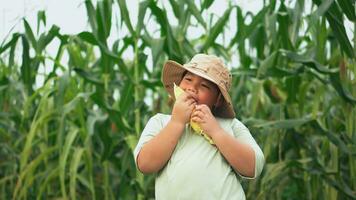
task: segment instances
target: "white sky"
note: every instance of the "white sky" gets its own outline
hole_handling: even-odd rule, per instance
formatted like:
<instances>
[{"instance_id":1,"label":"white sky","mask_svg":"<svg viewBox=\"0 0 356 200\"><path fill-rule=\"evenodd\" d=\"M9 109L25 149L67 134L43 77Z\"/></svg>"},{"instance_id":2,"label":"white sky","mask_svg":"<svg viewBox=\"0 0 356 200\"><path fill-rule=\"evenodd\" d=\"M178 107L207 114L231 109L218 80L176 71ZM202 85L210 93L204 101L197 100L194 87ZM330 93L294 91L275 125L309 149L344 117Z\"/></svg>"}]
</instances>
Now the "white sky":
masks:
<instances>
[{"instance_id":1,"label":"white sky","mask_svg":"<svg viewBox=\"0 0 356 200\"><path fill-rule=\"evenodd\" d=\"M87 19L87 15L84 0L10 0L0 0L0 46L4 41L5 38L7 42L11 38L11 34L15 32L23 32L24 28L22 19L25 18L29 23L35 34L37 27L37 12L41 10L45 10L47 24L46 27L47 31L52 25L57 25L60 29L60 34L76 34L82 31L90 29ZM239 0L239 5L243 10L243 12L250 11L254 13L262 9L262 4L261 0ZM216 0L209 9L209 13L213 13L217 16L221 16L226 9L228 0ZM138 11L138 4L139 0L126 0L131 20L134 27L137 21ZM117 39L127 35L127 30L126 28L118 30L115 24L117 22L113 21L111 33L108 42L110 44ZM53 40L46 49L50 56L54 56L59 45L59 41ZM163 3L168 11L168 17L173 20L169 23L176 24L177 22L170 7L168 0L160 0L159 3ZM200 36L203 30L200 28L189 27L188 34L193 38ZM230 39L236 31L235 20L230 21L231 34ZM128 50L123 53L124 58L132 59L133 55L133 51ZM113 17L119 13L118 7L116 4L113 8ZM151 26L148 24L147 30L152 31L152 32L159 27ZM238 62L238 58L231 58L236 63ZM96 5L97 0L93 0L93 5ZM153 36L159 37L159 33L157 32L158 35L153 34ZM150 52L146 53L150 56ZM43 30L40 29L41 34ZM199 2L200 0L195 0Z\"/></svg>"},{"instance_id":2,"label":"white sky","mask_svg":"<svg viewBox=\"0 0 356 200\"><path fill-rule=\"evenodd\" d=\"M23 31L23 24L21 19L25 17L33 29L35 29L37 24L37 12L40 10L45 10L47 19L47 28L54 24L60 27L61 33L68 34L75 34L85 30L89 29L84 2L84 0L24 0L0 0L0 41L2 42L4 38L8 36L9 32ZM260 0L239 0L239 4L243 9L245 11L250 11L255 12L262 8L262 4ZM130 17L135 25L137 17L138 0L126 0L130 13ZM225 10L227 1L223 1L219 0L214 2L210 10L218 15L222 15L222 10ZM161 0L164 4L168 4L168 0ZM93 2L94 6L96 4L94 0Z\"/></svg>"},{"instance_id":3,"label":"white sky","mask_svg":"<svg viewBox=\"0 0 356 200\"><path fill-rule=\"evenodd\" d=\"M60 32L63 34L76 34L84 30L89 30L84 2L84 0L4 0L0 0L0 45L6 37L7 42L11 37L11 33L20 31L23 32L23 25L22 18L25 17L35 33L36 29L37 23L37 12L40 10L45 10L46 14L47 22L46 28L48 29L54 24L60 27ZM262 0L235 0L241 8L243 12L251 11L254 14L262 8ZM216 0L209 9L209 12L216 14L217 16L221 16L226 7L228 0ZM139 0L126 0L128 7L131 20L134 27L136 23L138 13L137 9ZM128 33L124 30L116 30L114 23L112 26L112 33L109 39L109 44L113 41ZM350 39L354 28L351 22L347 21L346 28ZM202 30L191 28L189 34L194 39L194 35L199 36ZM236 31L235 20L230 20L230 26L232 36ZM56 44L50 44L48 51L52 55L52 49L57 49ZM172 24L176 23L175 17L169 17L174 15L172 13L169 9L168 11L169 19L173 19ZM159 2L166 5L169 4L169 0L160 0ZM119 13L117 6L116 4L113 8L113 13ZM96 0L92 0L93 4L96 5ZM169 6L164 6L168 9L172 8ZM150 28L154 30L155 26ZM195 0L199 2L203 0Z\"/></svg>"},{"instance_id":4,"label":"white sky","mask_svg":"<svg viewBox=\"0 0 356 200\"><path fill-rule=\"evenodd\" d=\"M53 25L57 25L60 29L60 34L76 34L90 29L87 19L87 15L84 0L10 0L0 0L0 46L4 41L5 38L7 42L11 37L12 33L19 32L24 32L24 28L22 19L25 18L29 23L34 33L36 34L37 24L37 12L41 10L45 10L47 24L46 25L47 30ZM259 0L239 0L240 4L244 11L250 11L254 13L261 9L262 5ZM134 27L137 21L138 11L138 4L139 0L126 0L131 20ZM208 11L218 16L222 15L227 6L227 0L218 0L213 3ZM115 23L113 20L111 34L108 40L109 44L127 34L127 28L117 30ZM47 53L52 56L54 56L59 45L59 41L53 40L46 49ZM42 65L40 67L39 72L45 74L51 71L51 65L47 65L46 67ZM192 36L200 36L202 30L197 30L193 28L188 32ZM125 51L123 57L131 60L133 57L133 51ZM44 80L42 75L40 75L36 77L36 85L41 86ZM173 19L172 24L178 23L177 21L173 16L173 12L168 10L169 19ZM113 17L119 13L118 7L116 4L113 8ZM235 30L230 31L232 35L236 32L235 22L231 22L231 25ZM161 0L158 2L168 5L170 1L166 0ZM159 27L146 27L149 31L154 30ZM62 62L65 63L69 56L64 55ZM97 0L93 0L93 5L96 5ZM150 52L145 52L150 58ZM40 29L39 33L43 33L43 29ZM168 9L172 8L169 6L164 6ZM237 63L238 59L232 58ZM58 74L62 73L60 70Z\"/></svg>"},{"instance_id":5,"label":"white sky","mask_svg":"<svg viewBox=\"0 0 356 200\"><path fill-rule=\"evenodd\" d=\"M47 31L52 25L57 25L60 29L60 34L76 34L82 31L91 29L90 28L87 21L86 9L84 4L84 0L0 0L0 46L6 37L6 42L11 38L11 34L15 32L22 32L24 31L22 18L26 18L33 30L35 34L37 25L37 12L40 10L45 10L47 23L46 27ZM244 13L250 11L254 14L262 8L262 0L235 0L241 8ZM132 21L134 27L137 21L138 10L138 4L139 0L126 0L128 7L131 21ZM226 8L228 0L216 0L208 11L218 16L221 16ZM116 30L114 23L112 26L112 33L109 38L109 44L113 41L127 34L127 30ZM54 56L60 42L52 41L46 50L52 56ZM353 31L355 31L352 23L347 20L346 28L350 39ZM193 39L195 35L200 36L202 30L192 28L188 33ZM231 58L231 66L238 66L239 59L236 55ZM236 33L235 20L230 21L231 34ZM41 86L44 80L42 75L41 76L36 77L36 85ZM39 73L45 73L51 71L52 69L40 66ZM172 24L177 23L173 16L172 11L168 10L168 15L169 19L173 19ZM134 53L132 52L125 53L122 57L132 59ZM169 0L160 0L159 2L166 5L169 4ZM113 8L113 13L119 13L117 6L116 4ZM93 5L96 5L96 0L93 0ZM164 6L169 10L171 6ZM151 30L153 30L158 27L151 27ZM150 31L150 26L146 28ZM150 51L146 54L150 56Z\"/></svg>"}]
</instances>

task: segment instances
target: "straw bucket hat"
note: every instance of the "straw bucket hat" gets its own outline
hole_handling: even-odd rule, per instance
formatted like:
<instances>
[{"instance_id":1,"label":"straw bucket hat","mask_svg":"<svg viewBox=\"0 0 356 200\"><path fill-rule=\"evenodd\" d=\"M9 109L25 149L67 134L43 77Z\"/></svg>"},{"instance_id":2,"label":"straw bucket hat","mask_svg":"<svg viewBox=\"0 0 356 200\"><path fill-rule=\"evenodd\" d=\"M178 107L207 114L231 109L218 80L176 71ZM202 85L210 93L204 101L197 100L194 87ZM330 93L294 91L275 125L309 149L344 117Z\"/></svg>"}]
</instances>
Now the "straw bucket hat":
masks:
<instances>
[{"instance_id":1,"label":"straw bucket hat","mask_svg":"<svg viewBox=\"0 0 356 200\"><path fill-rule=\"evenodd\" d=\"M188 71L192 73L210 81L216 84L224 98L223 103L219 107L215 108L214 112L216 116L224 118L235 118L235 113L232 104L231 98L228 92L231 86L232 77L229 71L226 67L221 59L215 56L211 55L201 54L197 54L192 58L190 62L182 65L174 61L169 60L164 64L162 72L162 82L165 88L171 97L174 97L174 92L173 90L174 84L179 85L185 71Z\"/></svg>"}]
</instances>

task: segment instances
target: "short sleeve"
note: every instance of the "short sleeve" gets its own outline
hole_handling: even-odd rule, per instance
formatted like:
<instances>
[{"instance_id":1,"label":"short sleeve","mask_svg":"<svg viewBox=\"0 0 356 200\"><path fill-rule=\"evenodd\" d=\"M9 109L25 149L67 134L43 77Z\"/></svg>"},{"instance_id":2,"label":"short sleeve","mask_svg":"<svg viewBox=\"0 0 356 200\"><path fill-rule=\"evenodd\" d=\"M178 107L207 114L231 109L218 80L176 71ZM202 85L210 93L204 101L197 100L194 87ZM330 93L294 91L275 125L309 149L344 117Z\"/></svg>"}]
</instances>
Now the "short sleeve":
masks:
<instances>
[{"instance_id":1,"label":"short sleeve","mask_svg":"<svg viewBox=\"0 0 356 200\"><path fill-rule=\"evenodd\" d=\"M146 143L159 133L160 131L163 127L163 119L162 121L163 115L161 114L157 114L150 118L141 134L140 138L134 150L134 156L136 167L137 165L137 157L144 144Z\"/></svg>"},{"instance_id":2,"label":"short sleeve","mask_svg":"<svg viewBox=\"0 0 356 200\"><path fill-rule=\"evenodd\" d=\"M232 127L235 138L242 142L250 145L253 149L255 153L255 170L254 177L247 177L240 175L243 178L249 179L253 179L260 175L262 171L265 162L263 153L261 149L252 136L249 130L248 129L243 123L236 119L234 119L232 123Z\"/></svg>"}]
</instances>

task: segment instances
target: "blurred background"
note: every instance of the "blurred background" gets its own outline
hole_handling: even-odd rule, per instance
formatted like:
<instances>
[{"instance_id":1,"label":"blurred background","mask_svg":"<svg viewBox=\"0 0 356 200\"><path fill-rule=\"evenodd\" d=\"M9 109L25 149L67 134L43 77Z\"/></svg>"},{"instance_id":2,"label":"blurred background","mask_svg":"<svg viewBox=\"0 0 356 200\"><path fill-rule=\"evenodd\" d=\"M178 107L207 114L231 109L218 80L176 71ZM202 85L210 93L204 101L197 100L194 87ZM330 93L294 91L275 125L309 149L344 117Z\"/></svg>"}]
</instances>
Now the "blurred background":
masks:
<instances>
[{"instance_id":1,"label":"blurred background","mask_svg":"<svg viewBox=\"0 0 356 200\"><path fill-rule=\"evenodd\" d=\"M43 1L15 0L10 2L1 0L0 19L0 199L154 199L154 175L144 176L136 170L132 152L148 119L157 112L170 113L167 95L160 81L161 69L164 62L169 58L185 64L194 54L201 52L218 55L223 58L233 74L233 85L230 92L238 119L246 124L264 152L267 163L261 176L255 180L241 180L248 199L356 199L356 56L356 30L355 2L351 0L266 0L262 1L160 0L128 1L124 0L80 1Z\"/></svg>"}]
</instances>

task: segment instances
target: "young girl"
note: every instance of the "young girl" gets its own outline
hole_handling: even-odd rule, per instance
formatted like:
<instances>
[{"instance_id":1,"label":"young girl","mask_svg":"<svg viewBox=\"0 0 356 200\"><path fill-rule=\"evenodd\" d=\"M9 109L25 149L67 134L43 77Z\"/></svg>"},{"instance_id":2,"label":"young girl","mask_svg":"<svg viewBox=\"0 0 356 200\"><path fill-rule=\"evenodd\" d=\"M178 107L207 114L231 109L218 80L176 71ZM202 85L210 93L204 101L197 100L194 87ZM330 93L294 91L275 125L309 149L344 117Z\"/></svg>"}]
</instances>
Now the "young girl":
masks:
<instances>
[{"instance_id":1,"label":"young girl","mask_svg":"<svg viewBox=\"0 0 356 200\"><path fill-rule=\"evenodd\" d=\"M220 200L245 199L245 195L239 180L239 176L245 178L255 178L261 173L264 163L264 157L260 148L246 127L236 118L228 91L231 84L231 75L221 60L216 56L201 54L196 54L189 63L182 65L173 61L166 61L162 73L162 81L165 88L170 95L174 97L174 84L179 85L185 92L176 98L171 115L157 114L150 119L144 129L134 152L135 159L138 169L143 173L157 173L155 188L156 199L168 200L181 199L193 200L202 199L206 200L213 199ZM209 143L206 138L192 132L191 122L197 123L213 144Z\"/></svg>"}]
</instances>

